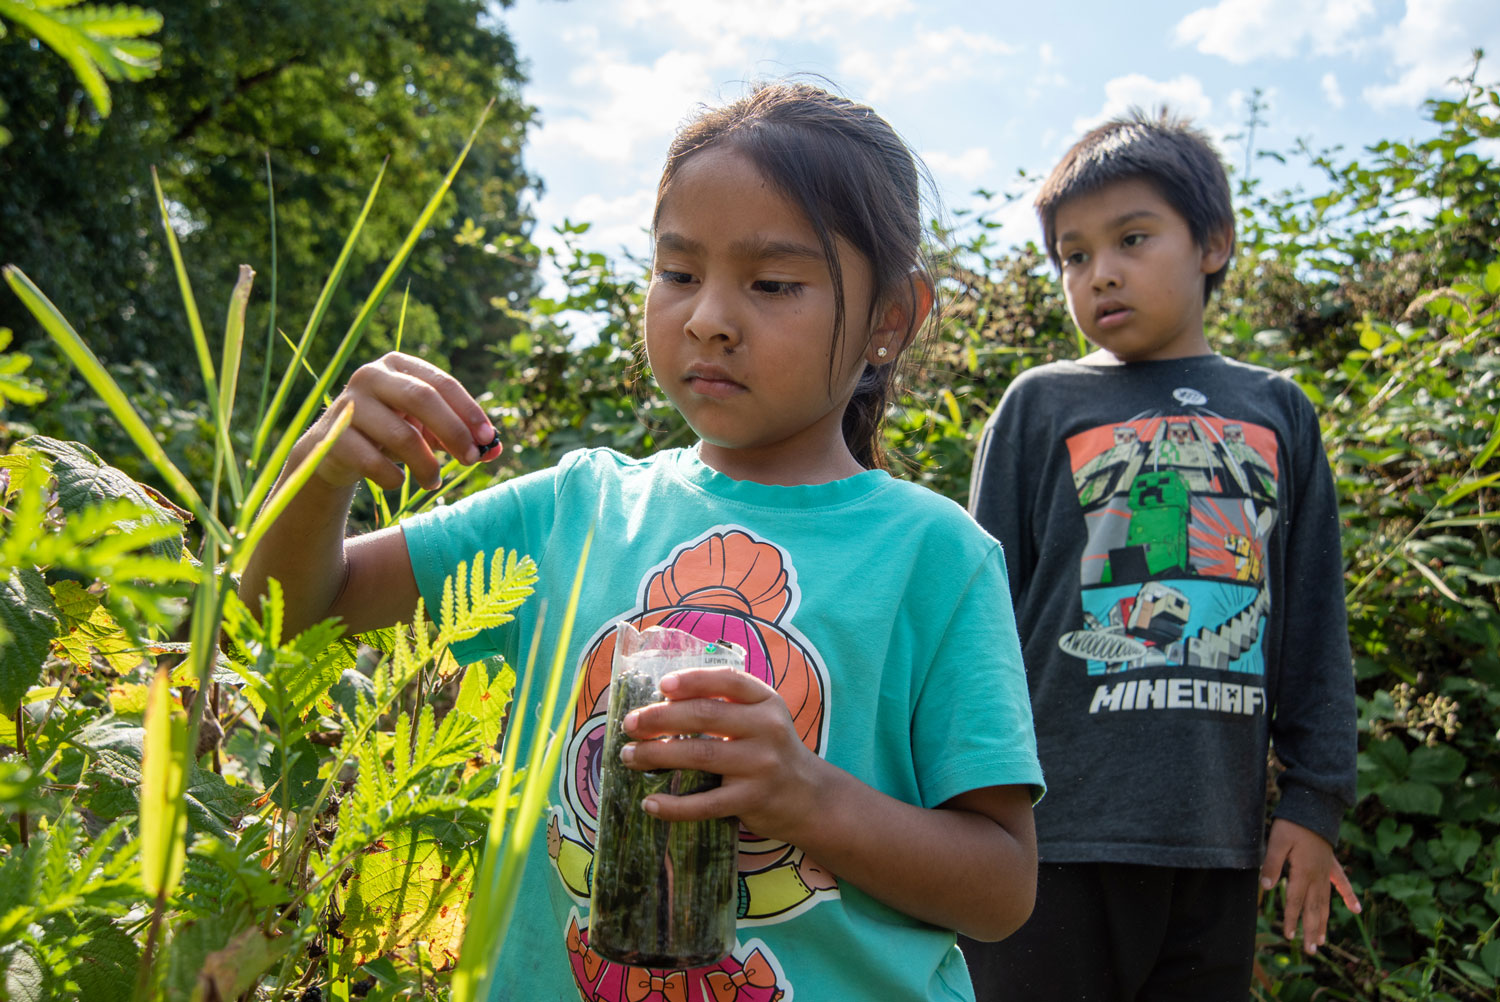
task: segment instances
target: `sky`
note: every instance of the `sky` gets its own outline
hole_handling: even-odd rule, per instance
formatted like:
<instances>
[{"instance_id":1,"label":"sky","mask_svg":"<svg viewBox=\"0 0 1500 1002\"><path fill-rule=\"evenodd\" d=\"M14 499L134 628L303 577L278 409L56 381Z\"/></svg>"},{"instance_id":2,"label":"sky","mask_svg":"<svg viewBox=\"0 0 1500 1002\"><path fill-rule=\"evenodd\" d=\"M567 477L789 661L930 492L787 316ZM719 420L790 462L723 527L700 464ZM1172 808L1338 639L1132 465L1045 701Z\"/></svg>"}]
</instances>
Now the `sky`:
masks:
<instances>
[{"instance_id":1,"label":"sky","mask_svg":"<svg viewBox=\"0 0 1500 1002\"><path fill-rule=\"evenodd\" d=\"M1427 96L1457 93L1448 81L1469 71L1473 48L1487 49L1479 81L1500 80L1500 0L1077 0L1062 4L1000 0L519 0L499 14L529 70L523 97L538 110L523 157L545 188L534 204L538 243L556 243L549 230L563 220L592 223L583 245L616 257L648 254L647 229L665 150L678 125L700 107L734 100L757 80L815 73L840 94L874 106L924 159L950 218L984 210L1001 225L999 240L1016 244L1039 237L1026 194L1078 134L1131 106L1154 108L1165 104L1193 118L1218 141L1225 161L1242 174L1246 167L1248 107L1256 90L1262 103L1252 149L1288 152L1299 139L1319 148L1341 144L1351 158L1372 142L1432 135L1421 109ZM1268 186L1316 185L1311 171L1254 157L1248 168ZM1008 207L982 201L979 189L1021 194Z\"/></svg>"}]
</instances>

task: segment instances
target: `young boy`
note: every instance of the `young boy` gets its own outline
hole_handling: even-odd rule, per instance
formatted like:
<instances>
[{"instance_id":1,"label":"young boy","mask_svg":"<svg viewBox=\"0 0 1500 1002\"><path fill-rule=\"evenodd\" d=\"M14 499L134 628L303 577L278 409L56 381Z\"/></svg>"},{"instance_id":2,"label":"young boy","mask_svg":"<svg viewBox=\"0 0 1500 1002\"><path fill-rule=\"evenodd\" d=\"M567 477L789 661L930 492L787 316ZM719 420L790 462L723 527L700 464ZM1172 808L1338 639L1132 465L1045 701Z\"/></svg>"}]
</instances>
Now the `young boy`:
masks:
<instances>
[{"instance_id":1,"label":"young boy","mask_svg":"<svg viewBox=\"0 0 1500 1002\"><path fill-rule=\"evenodd\" d=\"M963 943L980 1000L1243 1000L1249 995L1258 894L1287 872L1285 931L1312 953L1324 940L1332 879L1352 909L1359 909L1331 849L1355 791L1355 717L1336 497L1313 408L1298 387L1275 373L1214 355L1203 332L1204 305L1224 277L1234 244L1234 216L1225 171L1207 138L1181 119L1135 114L1097 127L1073 146L1045 181L1036 202L1049 258L1061 273L1070 314L1096 350L1083 359L1033 368L1010 385L978 445L970 511L1005 547L1049 792L1036 811L1041 870L1035 914L1021 931L999 944ZM1262 853L1268 740L1282 763L1275 817Z\"/></svg>"}]
</instances>

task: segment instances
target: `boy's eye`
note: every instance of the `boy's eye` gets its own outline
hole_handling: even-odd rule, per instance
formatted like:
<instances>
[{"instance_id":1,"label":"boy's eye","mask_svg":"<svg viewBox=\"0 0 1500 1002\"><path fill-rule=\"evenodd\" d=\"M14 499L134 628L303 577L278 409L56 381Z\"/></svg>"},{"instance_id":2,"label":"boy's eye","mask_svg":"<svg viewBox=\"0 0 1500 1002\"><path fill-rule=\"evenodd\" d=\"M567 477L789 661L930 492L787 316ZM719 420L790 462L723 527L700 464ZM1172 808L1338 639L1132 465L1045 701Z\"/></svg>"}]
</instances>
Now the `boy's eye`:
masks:
<instances>
[{"instance_id":1,"label":"boy's eye","mask_svg":"<svg viewBox=\"0 0 1500 1002\"><path fill-rule=\"evenodd\" d=\"M661 282L665 284L686 284L692 281L692 275L684 272L668 270L662 270L658 272L658 277Z\"/></svg>"},{"instance_id":2,"label":"boy's eye","mask_svg":"<svg viewBox=\"0 0 1500 1002\"><path fill-rule=\"evenodd\" d=\"M1127 247L1131 247L1136 246L1144 242L1147 238L1147 234L1143 233L1132 233L1125 236L1122 241L1122 244Z\"/></svg>"},{"instance_id":3,"label":"boy's eye","mask_svg":"<svg viewBox=\"0 0 1500 1002\"><path fill-rule=\"evenodd\" d=\"M1065 266L1074 266L1082 264L1086 259L1086 255L1081 251L1072 251L1062 255L1062 261Z\"/></svg>"},{"instance_id":4,"label":"boy's eye","mask_svg":"<svg viewBox=\"0 0 1500 1002\"><path fill-rule=\"evenodd\" d=\"M756 291L773 296L789 296L800 292L802 285L796 282L776 280L758 280L752 284Z\"/></svg>"}]
</instances>

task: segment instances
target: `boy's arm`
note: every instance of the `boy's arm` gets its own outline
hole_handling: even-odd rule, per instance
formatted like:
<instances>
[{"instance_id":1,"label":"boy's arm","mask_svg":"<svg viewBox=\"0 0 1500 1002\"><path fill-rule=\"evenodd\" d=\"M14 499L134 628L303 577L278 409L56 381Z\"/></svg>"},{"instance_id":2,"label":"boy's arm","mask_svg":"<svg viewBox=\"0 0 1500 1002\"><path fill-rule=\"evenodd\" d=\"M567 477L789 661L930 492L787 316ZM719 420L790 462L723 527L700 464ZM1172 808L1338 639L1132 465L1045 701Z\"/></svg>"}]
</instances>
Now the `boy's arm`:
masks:
<instances>
[{"instance_id":1,"label":"boy's arm","mask_svg":"<svg viewBox=\"0 0 1500 1002\"><path fill-rule=\"evenodd\" d=\"M1284 927L1289 938L1302 926L1304 948L1310 952L1324 941L1332 884L1352 911L1359 912L1359 904L1333 853L1342 817L1354 802L1356 790L1356 715L1344 596L1343 564L1336 490L1322 445L1315 412L1300 390L1295 390L1295 436L1288 459L1292 490L1286 509L1282 595L1277 596L1283 618L1281 650L1276 652L1276 705L1271 724L1272 743L1284 770L1278 779L1279 795L1262 870L1262 885L1273 885L1286 868L1287 882Z\"/></svg>"},{"instance_id":2,"label":"boy's arm","mask_svg":"<svg viewBox=\"0 0 1500 1002\"><path fill-rule=\"evenodd\" d=\"M416 604L417 588L400 529L395 527L346 541L347 514L356 488L366 477L391 490L402 485L405 466L424 487L438 485L440 464L433 450L441 449L466 462L475 462L497 450L481 451L496 435L481 407L454 378L418 358L392 353L357 370L340 396L295 445L282 478L329 435L335 416L345 407L353 408L351 423L295 498L290 502L259 543L242 576L238 594L256 611L269 578L275 577L283 587L286 629L289 634L329 616L341 616L351 633L388 625L410 615Z\"/></svg>"}]
</instances>

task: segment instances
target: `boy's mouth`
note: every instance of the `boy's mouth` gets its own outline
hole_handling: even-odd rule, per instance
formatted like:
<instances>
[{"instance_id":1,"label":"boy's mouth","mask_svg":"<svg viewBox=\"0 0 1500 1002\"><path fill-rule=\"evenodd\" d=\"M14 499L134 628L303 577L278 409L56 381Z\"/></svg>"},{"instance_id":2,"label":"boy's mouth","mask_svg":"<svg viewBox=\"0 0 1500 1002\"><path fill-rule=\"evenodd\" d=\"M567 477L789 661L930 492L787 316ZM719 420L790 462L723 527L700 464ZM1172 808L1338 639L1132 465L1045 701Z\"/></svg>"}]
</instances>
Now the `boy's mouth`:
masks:
<instances>
[{"instance_id":1,"label":"boy's mouth","mask_svg":"<svg viewBox=\"0 0 1500 1002\"><path fill-rule=\"evenodd\" d=\"M1128 306L1115 302L1101 303L1096 309L1095 314L1096 323L1106 323L1123 318L1129 311Z\"/></svg>"}]
</instances>

